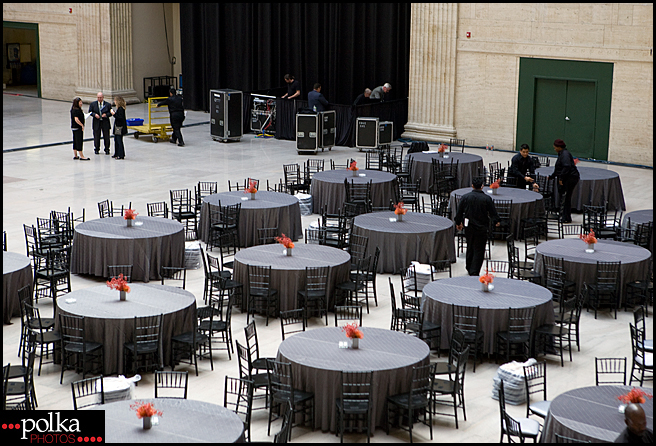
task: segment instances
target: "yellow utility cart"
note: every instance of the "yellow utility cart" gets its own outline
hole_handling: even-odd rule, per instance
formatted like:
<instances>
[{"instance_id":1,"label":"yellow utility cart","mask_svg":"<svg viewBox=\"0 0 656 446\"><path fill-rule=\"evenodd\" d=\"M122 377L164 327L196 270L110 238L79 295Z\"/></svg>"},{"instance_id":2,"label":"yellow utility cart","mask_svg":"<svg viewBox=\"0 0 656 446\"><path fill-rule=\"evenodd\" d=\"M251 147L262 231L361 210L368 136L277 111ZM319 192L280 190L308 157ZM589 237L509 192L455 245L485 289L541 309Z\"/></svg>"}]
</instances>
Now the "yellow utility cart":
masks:
<instances>
[{"instance_id":1,"label":"yellow utility cart","mask_svg":"<svg viewBox=\"0 0 656 446\"><path fill-rule=\"evenodd\" d=\"M148 122L144 125L128 125L127 128L135 130L134 137L138 139L142 135L152 135L153 142L158 142L158 140L169 140L172 133L172 126L170 125L170 121L168 107L166 106L157 107L157 103L162 100L167 99L166 97L150 97L147 99L148 105Z\"/></svg>"}]
</instances>

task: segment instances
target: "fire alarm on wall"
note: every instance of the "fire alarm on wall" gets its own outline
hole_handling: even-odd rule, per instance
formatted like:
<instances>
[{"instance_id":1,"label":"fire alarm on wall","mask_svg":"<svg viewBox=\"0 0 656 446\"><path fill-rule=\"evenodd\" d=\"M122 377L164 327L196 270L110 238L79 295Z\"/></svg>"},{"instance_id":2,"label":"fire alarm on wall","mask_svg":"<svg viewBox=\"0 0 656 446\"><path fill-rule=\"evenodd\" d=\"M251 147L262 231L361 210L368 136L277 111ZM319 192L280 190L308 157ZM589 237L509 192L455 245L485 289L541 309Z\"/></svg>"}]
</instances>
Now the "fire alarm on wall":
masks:
<instances>
[{"instance_id":1,"label":"fire alarm on wall","mask_svg":"<svg viewBox=\"0 0 656 446\"><path fill-rule=\"evenodd\" d=\"M471 32L466 32L466 37L469 38L471 37Z\"/></svg>"}]
</instances>

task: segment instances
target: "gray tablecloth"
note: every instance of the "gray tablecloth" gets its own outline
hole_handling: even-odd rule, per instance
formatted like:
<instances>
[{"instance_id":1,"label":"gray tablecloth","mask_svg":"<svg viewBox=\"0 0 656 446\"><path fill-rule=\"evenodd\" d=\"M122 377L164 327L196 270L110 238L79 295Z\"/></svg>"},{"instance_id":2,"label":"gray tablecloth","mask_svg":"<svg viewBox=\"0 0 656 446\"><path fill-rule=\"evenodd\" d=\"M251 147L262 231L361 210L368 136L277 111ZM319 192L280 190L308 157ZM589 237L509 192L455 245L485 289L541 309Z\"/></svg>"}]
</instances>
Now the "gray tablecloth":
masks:
<instances>
[{"instance_id":1,"label":"gray tablecloth","mask_svg":"<svg viewBox=\"0 0 656 446\"><path fill-rule=\"evenodd\" d=\"M492 194L490 187L484 187L483 191L491 197L493 201L500 200L512 200L511 211L511 230L515 237L519 239L520 223L522 218L532 217L534 215L536 203L543 198L541 194L523 189L518 188L504 187L498 188L497 195ZM450 195L450 206L452 218L455 218L457 210L455 203L455 195L462 196L472 191L471 187L453 190Z\"/></svg>"},{"instance_id":2,"label":"gray tablecloth","mask_svg":"<svg viewBox=\"0 0 656 446\"><path fill-rule=\"evenodd\" d=\"M452 315L451 304L474 307L479 305L479 329L484 332L484 340L483 353L494 353L496 333L507 329L508 308L518 308L535 307L534 326L553 324L555 320L551 292L545 288L529 282L497 277L493 280L494 289L488 292L484 292L478 277L463 276L434 281L426 285L423 290L422 303L426 319L442 325L441 349L448 349L452 331Z\"/></svg>"},{"instance_id":3,"label":"gray tablecloth","mask_svg":"<svg viewBox=\"0 0 656 446\"><path fill-rule=\"evenodd\" d=\"M583 209L583 205L593 205L598 206L603 205L604 201L608 201L608 209L626 209L620 177L618 173L610 170L598 168L586 167L577 167L581 178L575 187L572 194L572 208L582 213ZM544 176L548 176L554 173L554 166L537 168L536 172ZM555 195L557 205L559 202L559 196L557 192Z\"/></svg>"},{"instance_id":4,"label":"gray tablecloth","mask_svg":"<svg viewBox=\"0 0 656 446\"><path fill-rule=\"evenodd\" d=\"M596 261L621 261L620 276L620 282L622 286L621 295L624 296L624 285L629 282L646 278L650 254L649 250L632 244L613 241L599 241L595 246L595 253L586 253L587 245L579 239L570 238L553 240L539 244L536 249L535 270L542 274L544 270L543 256L563 258L568 280L576 281L577 293L580 292L584 283L594 283L596 275Z\"/></svg>"},{"instance_id":5,"label":"gray tablecloth","mask_svg":"<svg viewBox=\"0 0 656 446\"><path fill-rule=\"evenodd\" d=\"M483 160L481 156L466 153L446 152L445 156L449 158L441 158L438 153L430 152L419 152L408 155L415 160L412 175L412 180L415 181L421 177L420 192L428 192L429 187L433 184L432 159L436 159L446 164L450 163L453 159L453 163L458 162L457 178L458 180L457 188L471 187L472 180L484 167Z\"/></svg>"},{"instance_id":6,"label":"gray tablecloth","mask_svg":"<svg viewBox=\"0 0 656 446\"><path fill-rule=\"evenodd\" d=\"M626 427L623 414L619 412L618 408L621 403L617 397L627 393L633 388L628 386L620 386L602 385L575 389L561 394L552 400L548 414L545 420L541 438L541 442L556 443L556 433L563 436L580 440L584 442L613 442ZM653 431L653 399L647 399L642 406L645 412L647 423L647 427ZM653 388L642 388L646 392L653 395Z\"/></svg>"},{"instance_id":7,"label":"gray tablecloth","mask_svg":"<svg viewBox=\"0 0 656 446\"><path fill-rule=\"evenodd\" d=\"M652 252L653 252L653 209L646 210L640 210L631 212L624 214L622 223L622 227L627 228L630 220L631 229L635 229L636 225L641 224L652 222L652 231L650 235L649 245Z\"/></svg>"},{"instance_id":8,"label":"gray tablecloth","mask_svg":"<svg viewBox=\"0 0 656 446\"><path fill-rule=\"evenodd\" d=\"M352 180L354 184L364 184L372 180L372 201L374 207L389 207L390 200L394 200L395 196L394 190L396 185L396 175L387 172L361 169L357 171L359 176L353 177L351 171L346 169L332 170L315 173L312 179L311 188L311 194L313 197L313 209L315 214L321 214L325 205L328 205L328 213L336 213L342 209L346 196L344 180L348 178L349 184Z\"/></svg>"},{"instance_id":9,"label":"gray tablecloth","mask_svg":"<svg viewBox=\"0 0 656 446\"><path fill-rule=\"evenodd\" d=\"M243 198L249 198L251 194L246 194L242 191L234 191L210 195L203 200L199 225L199 239L207 242L209 238L210 214L210 206L218 207L219 203L223 206L241 204L239 231L240 243L242 247L258 245L258 228L278 227L279 234L283 233L295 241L303 237L303 232L299 202L296 197L288 194L265 191L257 191L255 200L243 200Z\"/></svg>"},{"instance_id":10,"label":"gray tablecloth","mask_svg":"<svg viewBox=\"0 0 656 446\"><path fill-rule=\"evenodd\" d=\"M14 316L20 316L20 309L18 295L18 290L28 285L32 288L33 280L33 274L29 257L16 253L3 251L3 323L10 324L10 319Z\"/></svg>"},{"instance_id":11,"label":"gray tablecloth","mask_svg":"<svg viewBox=\"0 0 656 446\"><path fill-rule=\"evenodd\" d=\"M119 292L104 285L78 290L61 297L57 301L57 314L61 313L78 316L85 316L85 326L89 340L104 344L104 375L129 372L124 369L123 358L123 344L132 340L134 329L134 316L150 316L162 314L162 344L163 364L170 365L171 336L193 330L195 319L196 300L192 293L178 288L153 284L133 284L125 302L119 300ZM57 316L55 329L59 330L59 317ZM75 299L74 303L69 303L69 299Z\"/></svg>"},{"instance_id":12,"label":"gray tablecloth","mask_svg":"<svg viewBox=\"0 0 656 446\"><path fill-rule=\"evenodd\" d=\"M334 306L334 291L335 285L348 280L350 265L350 255L345 251L322 245L296 243L291 258L282 252L286 249L279 244L257 246L241 250L234 256L234 276L237 281L243 283L245 296L248 294L248 265L271 266L271 288L278 290L280 301L280 311L287 311L297 308L297 292L304 289L305 283L305 267L329 266L328 285L328 310Z\"/></svg>"},{"instance_id":13,"label":"gray tablecloth","mask_svg":"<svg viewBox=\"0 0 656 446\"><path fill-rule=\"evenodd\" d=\"M147 430L143 430L143 422L130 407L136 400L119 401L104 405L92 406L90 410L105 411L105 435L104 442L109 443L208 443L239 443L244 442L244 426L239 416L232 411L216 404L186 399L159 398L155 399L137 399L142 403L153 403L155 410L161 410L163 414L159 419L159 425Z\"/></svg>"},{"instance_id":14,"label":"gray tablecloth","mask_svg":"<svg viewBox=\"0 0 656 446\"><path fill-rule=\"evenodd\" d=\"M138 215L133 227L127 227L124 217L111 217L84 222L75 227L71 261L71 273L87 274L108 278L108 265L133 265L132 281L160 280L160 266L170 266L179 267L184 265L185 237L184 226L175 220Z\"/></svg>"},{"instance_id":15,"label":"gray tablecloth","mask_svg":"<svg viewBox=\"0 0 656 446\"><path fill-rule=\"evenodd\" d=\"M382 273L398 273L400 269L406 267L414 260L424 263L440 260L456 261L454 237L454 225L452 221L446 218L430 214L409 212L403 216L403 222L397 222L393 211L364 214L355 217L353 225L353 233L368 237L367 255L374 255L376 247L380 247L381 251L377 272Z\"/></svg>"},{"instance_id":16,"label":"gray tablecloth","mask_svg":"<svg viewBox=\"0 0 656 446\"><path fill-rule=\"evenodd\" d=\"M359 342L359 349L339 349L339 342L348 340L340 328L332 327L311 330L291 336L279 345L278 360L291 363L295 387L315 394L315 427L325 431L335 432L335 399L340 396L340 379L342 371L373 371L372 425L381 427L385 425L384 405L387 396L409 391L413 366L428 364L430 350L426 343L413 336L388 330L366 327L362 327L363 337Z\"/></svg>"}]
</instances>

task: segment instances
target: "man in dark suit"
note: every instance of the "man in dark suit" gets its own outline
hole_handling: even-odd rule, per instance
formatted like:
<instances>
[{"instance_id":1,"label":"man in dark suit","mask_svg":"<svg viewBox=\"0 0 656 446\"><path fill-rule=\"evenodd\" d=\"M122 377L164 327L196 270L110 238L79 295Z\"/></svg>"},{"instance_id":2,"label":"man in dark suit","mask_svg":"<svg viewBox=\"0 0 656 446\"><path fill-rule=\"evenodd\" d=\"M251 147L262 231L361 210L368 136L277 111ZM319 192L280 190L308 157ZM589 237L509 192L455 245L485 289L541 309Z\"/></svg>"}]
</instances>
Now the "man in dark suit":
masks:
<instances>
[{"instance_id":1,"label":"man in dark suit","mask_svg":"<svg viewBox=\"0 0 656 446\"><path fill-rule=\"evenodd\" d=\"M312 91L308 93L308 107L314 111L317 112L325 111L329 103L321 93L321 83L315 83Z\"/></svg>"},{"instance_id":2,"label":"man in dark suit","mask_svg":"<svg viewBox=\"0 0 656 446\"><path fill-rule=\"evenodd\" d=\"M97 100L91 103L88 111L91 115L93 119L92 126L94 141L94 153L99 155L100 145L100 136L102 131L104 142L104 150L106 155L110 155L110 123L109 119L110 115L111 105L110 101L104 101L104 96L102 92L97 93Z\"/></svg>"}]
</instances>

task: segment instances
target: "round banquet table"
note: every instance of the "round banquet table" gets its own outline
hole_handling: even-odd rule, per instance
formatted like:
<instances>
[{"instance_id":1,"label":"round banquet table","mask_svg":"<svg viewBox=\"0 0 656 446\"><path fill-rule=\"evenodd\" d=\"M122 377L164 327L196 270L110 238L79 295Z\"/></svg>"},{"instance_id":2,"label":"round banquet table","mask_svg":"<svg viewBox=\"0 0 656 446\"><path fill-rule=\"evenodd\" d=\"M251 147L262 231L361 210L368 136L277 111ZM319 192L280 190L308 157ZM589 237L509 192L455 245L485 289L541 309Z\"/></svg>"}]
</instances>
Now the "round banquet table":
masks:
<instances>
[{"instance_id":1,"label":"round banquet table","mask_svg":"<svg viewBox=\"0 0 656 446\"><path fill-rule=\"evenodd\" d=\"M424 263L441 260L456 261L454 237L454 224L450 219L430 214L409 212L403 216L403 221L397 222L393 211L363 214L355 217L353 224L353 234L369 237L366 255L374 255L376 247L382 248L378 264L377 273L398 273L400 269L406 267L414 260Z\"/></svg>"},{"instance_id":2,"label":"round banquet table","mask_svg":"<svg viewBox=\"0 0 656 446\"><path fill-rule=\"evenodd\" d=\"M580 179L572 193L572 208L579 212L583 212L583 205L590 205L599 206L603 205L604 201L608 201L608 209L626 209L620 177L618 173L610 170L590 167L577 167L580 175ZM537 168L535 172L546 177L554 173L554 166ZM560 198L555 185L555 204L558 205Z\"/></svg>"},{"instance_id":3,"label":"round banquet table","mask_svg":"<svg viewBox=\"0 0 656 446\"><path fill-rule=\"evenodd\" d=\"M199 227L199 239L209 242L211 216L210 207L226 206L230 205L241 204L239 227L240 246L245 247L253 246L258 244L258 228L265 228L278 227L278 234L283 233L295 241L302 237L303 233L299 201L295 196L283 193L264 191L258 191L255 195L255 200L247 199L251 196L241 191L233 191L209 195L203 199Z\"/></svg>"},{"instance_id":4,"label":"round banquet table","mask_svg":"<svg viewBox=\"0 0 656 446\"><path fill-rule=\"evenodd\" d=\"M442 328L441 339L441 349L448 349L452 330L452 311L451 304L462 306L473 307L479 306L479 328L484 334L483 353L493 354L495 348L495 341L496 333L507 329L508 308L518 308L535 307L534 326L538 326L555 323L552 294L548 289L529 282L496 277L493 282L494 289L484 293L478 277L464 276L451 278L438 280L426 285L423 290L422 299L422 308L427 320L440 324Z\"/></svg>"},{"instance_id":5,"label":"round banquet table","mask_svg":"<svg viewBox=\"0 0 656 446\"><path fill-rule=\"evenodd\" d=\"M440 157L438 151L427 151L414 153L408 155L414 159L414 165L412 173L412 180L413 182L420 178L421 179L420 188L420 192L428 192L429 187L433 184L432 159L436 159L447 164L451 162L458 162L457 177L458 183L457 188L471 187L472 179L477 176L479 171L483 171L484 166L482 157L474 154L453 152L446 152L444 158Z\"/></svg>"},{"instance_id":6,"label":"round banquet table","mask_svg":"<svg viewBox=\"0 0 656 446\"><path fill-rule=\"evenodd\" d=\"M169 398L159 398L155 399L138 399L137 401L145 403L153 403L155 410L161 410L163 414L159 419L159 425L155 426L148 430L143 429L143 422L130 407L136 400L130 400L120 401L108 404L93 406L89 410L105 411L105 443L196 443L201 442L240 443L244 442L244 425L239 416L232 411L219 405L206 402L185 399Z\"/></svg>"},{"instance_id":7,"label":"round banquet table","mask_svg":"<svg viewBox=\"0 0 656 446\"><path fill-rule=\"evenodd\" d=\"M489 187L485 186L482 191L487 194L495 201L500 200L512 200L510 217L511 221L511 231L514 235L516 239L519 238L520 222L522 218L532 217L534 214L536 203L542 199L542 195L538 193L519 188L505 187L499 187L496 195L494 195ZM463 196L473 190L470 186L452 191L450 195L450 207L453 219L455 217L457 210L455 203L455 196Z\"/></svg>"},{"instance_id":8,"label":"round banquet table","mask_svg":"<svg viewBox=\"0 0 656 446\"><path fill-rule=\"evenodd\" d=\"M271 288L278 290L280 302L280 311L287 311L297 308L297 292L304 289L305 283L305 267L329 267L327 292L328 298L328 309L332 308L334 303L334 290L336 285L348 280L350 268L350 255L345 251L328 246L296 243L291 257L284 254L285 248L279 244L262 245L240 250L234 257L234 279L244 285L244 296L248 296L248 265L271 266Z\"/></svg>"},{"instance_id":9,"label":"round banquet table","mask_svg":"<svg viewBox=\"0 0 656 446\"><path fill-rule=\"evenodd\" d=\"M132 340L134 331L134 317L163 315L161 329L161 349L163 364L170 365L171 337L192 330L195 325L196 300L192 293L179 288L154 284L136 284L132 283L126 301L120 301L119 292L104 285L78 290L61 297L57 301L57 314L84 316L87 337L90 341L99 342L104 345L104 375L123 374L127 373L123 363L123 344ZM55 330L59 330L59 319L57 315Z\"/></svg>"},{"instance_id":10,"label":"round banquet table","mask_svg":"<svg viewBox=\"0 0 656 446\"><path fill-rule=\"evenodd\" d=\"M137 216L132 227L128 227L123 217L102 218L81 223L75 227L71 258L71 273L88 274L101 277L108 277L107 265L133 265L131 280L144 282L161 279L160 266L179 267L184 266L185 238L184 226L175 220L155 217Z\"/></svg>"},{"instance_id":11,"label":"round banquet table","mask_svg":"<svg viewBox=\"0 0 656 446\"><path fill-rule=\"evenodd\" d=\"M372 432L375 426L383 427L385 422L384 408L386 397L409 391L413 367L428 364L430 351L426 343L415 337L394 331L367 327L360 327L364 337L359 341L359 349L339 348L339 342L348 341L340 327L331 327L311 330L291 336L279 345L277 360L292 363L293 381L295 388L314 393L314 405L315 427L325 431L335 432L335 399L340 396L341 371L373 371L372 392Z\"/></svg>"},{"instance_id":12,"label":"round banquet table","mask_svg":"<svg viewBox=\"0 0 656 446\"><path fill-rule=\"evenodd\" d=\"M629 222L630 220L631 229L635 229L636 225L652 222L652 231L650 235L650 240L649 242L650 250L653 251L653 209L648 209L646 210L642 210L634 211L624 214L622 225L623 228L628 228Z\"/></svg>"},{"instance_id":13,"label":"round banquet table","mask_svg":"<svg viewBox=\"0 0 656 446\"><path fill-rule=\"evenodd\" d=\"M14 316L20 316L20 309L18 297L18 290L29 284L32 289L33 281L33 277L30 259L23 255L11 252L3 251L3 323L10 324L10 319Z\"/></svg>"},{"instance_id":14,"label":"round banquet table","mask_svg":"<svg viewBox=\"0 0 656 446\"><path fill-rule=\"evenodd\" d=\"M540 442L556 443L556 434L587 442L613 442L626 427L623 414L619 412L618 408L621 403L616 397L627 393L634 387L626 386L601 385L574 389L561 394L552 400L549 411L545 420ZM653 430L653 399L646 398L646 402L642 406L645 412L648 428ZM646 393L653 394L653 388L642 388Z\"/></svg>"},{"instance_id":15,"label":"round banquet table","mask_svg":"<svg viewBox=\"0 0 656 446\"><path fill-rule=\"evenodd\" d=\"M567 279L576 282L578 294L584 283L594 283L596 275L596 261L616 262L621 261L620 282L621 286L620 297L620 304L624 295L625 284L631 281L645 279L649 263L650 251L634 244L614 241L599 240L596 244L594 253L586 253L587 244L578 239L571 238L567 239L559 239L541 243L536 247L535 270L541 274L544 274L544 263L541 256L564 258L564 267L567 274Z\"/></svg>"},{"instance_id":16,"label":"round banquet table","mask_svg":"<svg viewBox=\"0 0 656 446\"><path fill-rule=\"evenodd\" d=\"M336 213L341 210L346 198L346 193L344 183L345 179L356 184L364 184L372 180L371 194L374 207L389 207L390 201L395 199L396 175L388 172L360 169L357 176L353 177L351 171L347 169L341 169L339 170L330 170L315 173L312 179L311 186L311 194L313 198L313 209L315 214L321 214L327 204L327 213Z\"/></svg>"}]
</instances>

